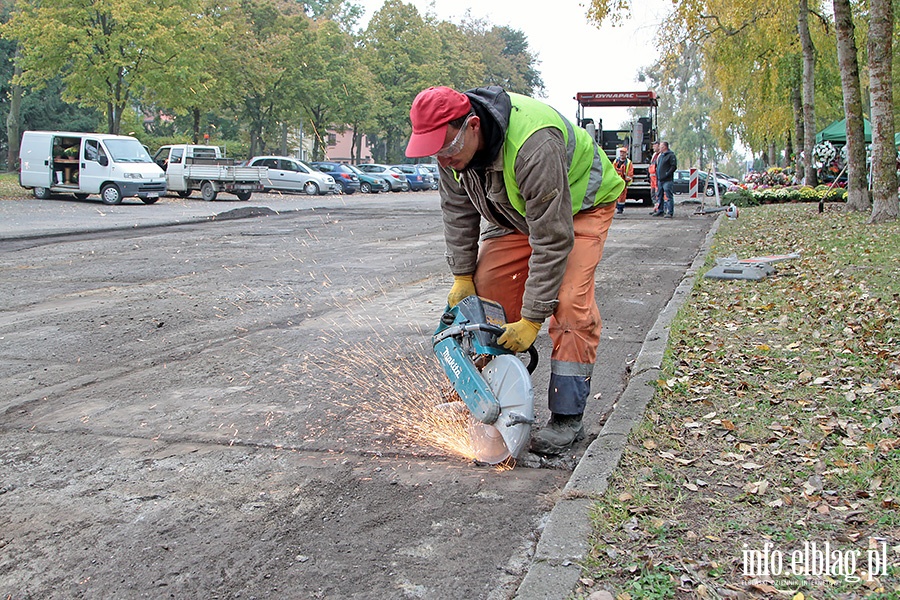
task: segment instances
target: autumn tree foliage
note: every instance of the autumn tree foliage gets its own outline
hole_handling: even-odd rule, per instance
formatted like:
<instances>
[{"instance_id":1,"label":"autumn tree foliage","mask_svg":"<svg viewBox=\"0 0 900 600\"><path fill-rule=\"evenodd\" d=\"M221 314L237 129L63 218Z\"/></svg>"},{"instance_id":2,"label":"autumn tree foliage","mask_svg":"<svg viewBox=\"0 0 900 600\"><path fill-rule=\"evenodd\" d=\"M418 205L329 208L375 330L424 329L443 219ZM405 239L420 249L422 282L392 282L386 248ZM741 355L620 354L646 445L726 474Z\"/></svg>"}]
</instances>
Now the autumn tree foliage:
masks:
<instances>
[{"instance_id":1,"label":"autumn tree foliage","mask_svg":"<svg viewBox=\"0 0 900 600\"><path fill-rule=\"evenodd\" d=\"M661 23L658 33L661 56L659 68L664 77L677 77L687 47L699 48L702 85L719 101L710 109L709 127L724 149L736 138L772 163L777 155L776 146L784 148L807 184L815 184L816 173L811 156L817 131L842 116L848 120L851 208L867 210L868 202L865 185L866 159L861 137L864 112L872 118L873 158L873 215L897 218L896 148L893 127L900 117L891 94L898 86L896 74L897 53L892 50L899 29L891 0L875 0L864 5L850 0L834 0L831 6L820 0L673 0L671 11ZM596 23L618 23L630 16L630 0L591 0L586 15ZM861 105L862 98L871 98L868 111ZM868 62L858 57L868 54Z\"/></svg>"},{"instance_id":2,"label":"autumn tree foliage","mask_svg":"<svg viewBox=\"0 0 900 600\"><path fill-rule=\"evenodd\" d=\"M4 28L4 35L16 40L19 45L18 62L22 71L16 83L38 89L57 74L63 78L63 99L102 110L106 116L109 133L118 133L124 110L148 88L158 84L167 72L179 66L177 52L203 37L204 22L195 17L187 0L100 0L23 0Z\"/></svg>"},{"instance_id":3,"label":"autumn tree foliage","mask_svg":"<svg viewBox=\"0 0 900 600\"><path fill-rule=\"evenodd\" d=\"M409 134L408 108L418 90L438 83L463 88L494 82L524 93L537 94L542 88L537 55L529 49L527 37L520 31L483 22L459 24L441 20L399 0L387 0L363 31L357 26L363 11L359 5L341 0L298 2L291 0L0 0L0 34L4 39L0 51L14 68L6 75L13 87L26 95L60 80L63 100L97 110L105 116L107 132L118 133L125 119L138 124L140 112L172 115L191 124L177 133L196 141L212 121L234 123L253 153L286 148L289 131L300 131L316 140L315 157L325 156L326 131L351 131L357 141L365 134L378 142L379 159L391 161L402 159L402 142ZM16 109L20 96L11 92L8 100L0 99L0 116L9 114L14 133L21 119Z\"/></svg>"}]
</instances>

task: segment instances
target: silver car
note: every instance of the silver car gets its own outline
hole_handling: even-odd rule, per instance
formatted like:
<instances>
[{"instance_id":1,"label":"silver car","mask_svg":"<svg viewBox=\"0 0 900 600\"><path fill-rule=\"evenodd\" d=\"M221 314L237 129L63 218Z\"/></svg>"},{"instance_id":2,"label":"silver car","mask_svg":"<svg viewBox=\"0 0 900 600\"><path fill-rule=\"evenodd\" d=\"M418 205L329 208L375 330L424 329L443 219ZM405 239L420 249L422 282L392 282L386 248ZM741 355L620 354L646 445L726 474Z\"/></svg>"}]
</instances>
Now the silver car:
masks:
<instances>
[{"instance_id":1,"label":"silver car","mask_svg":"<svg viewBox=\"0 0 900 600\"><path fill-rule=\"evenodd\" d=\"M362 163L355 166L366 173L379 175L387 179L391 187L391 191L409 191L410 187L405 174L399 172L394 170L389 166L381 164L367 163Z\"/></svg>"},{"instance_id":2,"label":"silver car","mask_svg":"<svg viewBox=\"0 0 900 600\"><path fill-rule=\"evenodd\" d=\"M340 189L333 177L312 168L296 158L280 156L258 156L247 161L247 166L263 166L268 167L268 180L263 181L265 191L273 190L295 192L303 192L309 195L321 195L331 193L339 193Z\"/></svg>"},{"instance_id":3,"label":"silver car","mask_svg":"<svg viewBox=\"0 0 900 600\"><path fill-rule=\"evenodd\" d=\"M439 168L437 164L424 163L420 163L420 166L423 167L432 173L433 181L431 189L433 190L437 190L439 186L440 178L440 172Z\"/></svg>"}]
</instances>

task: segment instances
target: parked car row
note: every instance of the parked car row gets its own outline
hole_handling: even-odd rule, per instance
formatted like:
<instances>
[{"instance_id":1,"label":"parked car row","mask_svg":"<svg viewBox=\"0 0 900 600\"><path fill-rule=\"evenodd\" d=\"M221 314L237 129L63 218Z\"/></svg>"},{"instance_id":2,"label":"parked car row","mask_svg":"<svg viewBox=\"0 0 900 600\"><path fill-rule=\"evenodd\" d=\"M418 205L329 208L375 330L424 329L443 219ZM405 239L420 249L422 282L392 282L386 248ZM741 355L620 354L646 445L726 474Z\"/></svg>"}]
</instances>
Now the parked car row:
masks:
<instances>
[{"instance_id":1,"label":"parked car row","mask_svg":"<svg viewBox=\"0 0 900 600\"><path fill-rule=\"evenodd\" d=\"M437 189L437 165L406 164L393 166L368 163L356 166L332 161L321 161L307 164L296 158L284 156L257 156L245 161L236 162L216 146L189 144L163 145L151 157L149 150L133 137L102 134L54 131L25 131L20 146L19 184L32 190L36 198L45 199L58 194L72 195L81 200L98 193L105 204L120 204L125 197L137 197L149 205L167 193L174 192L185 199L198 190L205 201L214 201L221 191L232 194L242 201L248 201L254 192L265 191L303 192L309 195L368 193Z\"/></svg>"},{"instance_id":2,"label":"parked car row","mask_svg":"<svg viewBox=\"0 0 900 600\"><path fill-rule=\"evenodd\" d=\"M268 168L269 178L264 184L265 191L302 192L311 195L334 193L349 195L357 192L369 193L428 190L436 190L438 186L437 165L388 165L369 163L354 165L330 161L315 161L308 164L296 158L280 156L257 156L245 162L246 166L262 166Z\"/></svg>"}]
</instances>

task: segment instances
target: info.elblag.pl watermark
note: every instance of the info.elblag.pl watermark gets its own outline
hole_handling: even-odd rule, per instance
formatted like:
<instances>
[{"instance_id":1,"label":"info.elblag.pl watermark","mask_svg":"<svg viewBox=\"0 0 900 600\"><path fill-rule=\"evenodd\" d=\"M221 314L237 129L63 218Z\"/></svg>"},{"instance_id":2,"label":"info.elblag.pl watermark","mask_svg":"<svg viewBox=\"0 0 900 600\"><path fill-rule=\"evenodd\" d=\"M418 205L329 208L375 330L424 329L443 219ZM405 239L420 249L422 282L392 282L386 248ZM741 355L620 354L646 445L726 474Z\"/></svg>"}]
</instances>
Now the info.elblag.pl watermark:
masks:
<instances>
[{"instance_id":1,"label":"info.elblag.pl watermark","mask_svg":"<svg viewBox=\"0 0 900 600\"><path fill-rule=\"evenodd\" d=\"M844 548L827 542L806 541L794 548L780 549L771 542L767 542L760 548L754 549L745 543L742 550L743 574L747 577L769 580L794 576L817 580L842 579L847 582L873 581L875 578L887 575L888 563L888 546L885 540L871 539L867 550L856 548Z\"/></svg>"}]
</instances>

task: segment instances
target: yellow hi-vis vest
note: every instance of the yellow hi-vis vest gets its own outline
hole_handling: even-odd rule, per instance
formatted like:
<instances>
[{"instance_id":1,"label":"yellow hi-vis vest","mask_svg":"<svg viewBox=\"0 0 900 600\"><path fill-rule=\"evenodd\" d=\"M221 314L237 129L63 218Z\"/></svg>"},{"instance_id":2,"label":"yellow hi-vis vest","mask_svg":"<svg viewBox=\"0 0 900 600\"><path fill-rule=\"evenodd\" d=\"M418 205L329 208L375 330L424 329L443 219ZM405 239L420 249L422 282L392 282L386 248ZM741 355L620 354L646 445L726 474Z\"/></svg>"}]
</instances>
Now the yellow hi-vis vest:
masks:
<instances>
[{"instance_id":1,"label":"yellow hi-vis vest","mask_svg":"<svg viewBox=\"0 0 900 600\"><path fill-rule=\"evenodd\" d=\"M585 129L575 127L555 109L541 102L520 94L509 93L512 105L503 151L503 173L507 194L512 205L520 214L525 215L525 201L515 179L515 160L522 145L537 130L552 126L562 132L566 148L568 171L568 182L571 194L573 214L604 204L615 202L625 187L625 181L617 174L613 165L604 152L600 150Z\"/></svg>"}]
</instances>

